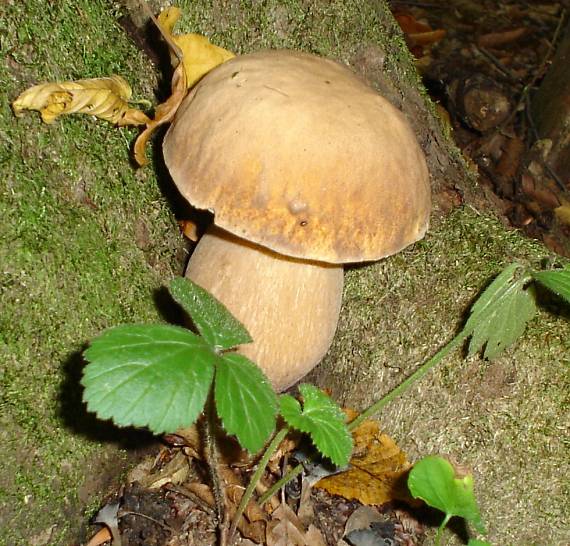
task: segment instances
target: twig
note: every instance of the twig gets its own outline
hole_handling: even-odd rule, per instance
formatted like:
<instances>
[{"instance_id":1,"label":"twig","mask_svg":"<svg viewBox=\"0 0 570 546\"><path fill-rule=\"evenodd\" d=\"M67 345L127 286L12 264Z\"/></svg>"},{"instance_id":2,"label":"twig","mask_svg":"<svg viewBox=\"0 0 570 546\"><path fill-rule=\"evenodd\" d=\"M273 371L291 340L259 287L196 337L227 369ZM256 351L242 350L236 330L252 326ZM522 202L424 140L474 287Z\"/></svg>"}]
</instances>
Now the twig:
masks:
<instances>
[{"instance_id":1,"label":"twig","mask_svg":"<svg viewBox=\"0 0 570 546\"><path fill-rule=\"evenodd\" d=\"M152 517L142 513L133 511L121 511L119 518L121 518L128 515L132 515L141 517L151 521L158 525L171 534L175 531L169 526L159 521Z\"/></svg>"},{"instance_id":2,"label":"twig","mask_svg":"<svg viewBox=\"0 0 570 546\"><path fill-rule=\"evenodd\" d=\"M473 44L472 47L474 51L483 57L490 62L492 66L500 72L511 80L518 83L522 83L521 79L504 66L493 54L484 48Z\"/></svg>"},{"instance_id":3,"label":"twig","mask_svg":"<svg viewBox=\"0 0 570 546\"><path fill-rule=\"evenodd\" d=\"M158 20L154 15L147 2L143 0L142 5L144 10L155 25L158 29L163 38L169 47L177 58L179 62L182 62L183 54L181 50L178 46L172 39L170 35L164 30Z\"/></svg>"}]
</instances>

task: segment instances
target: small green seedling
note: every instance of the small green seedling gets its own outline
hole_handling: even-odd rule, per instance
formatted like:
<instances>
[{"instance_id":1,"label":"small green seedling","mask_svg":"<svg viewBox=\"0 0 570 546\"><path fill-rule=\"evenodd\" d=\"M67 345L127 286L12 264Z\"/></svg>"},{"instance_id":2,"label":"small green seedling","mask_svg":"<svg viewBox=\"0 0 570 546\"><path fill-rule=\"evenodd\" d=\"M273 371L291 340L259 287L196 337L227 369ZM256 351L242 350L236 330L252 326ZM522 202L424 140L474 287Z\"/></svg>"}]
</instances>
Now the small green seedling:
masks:
<instances>
[{"instance_id":1,"label":"small green seedling","mask_svg":"<svg viewBox=\"0 0 570 546\"><path fill-rule=\"evenodd\" d=\"M280 402L265 375L253 362L235 351L236 346L253 341L246 329L221 303L199 286L186 279L176 278L170 284L170 294L192 319L198 334L184 328L164 324L144 325L124 325L109 329L93 340L83 354L88 362L81 382L85 388L83 397L88 409L102 419L111 419L119 426L146 427L156 434L173 432L193 424L203 412L208 416L217 414L226 433L235 436L242 447L255 454L266 444L276 428L276 419L280 405L282 419L288 425L276 434L267 449L235 516L230 533L231 537L254 488L273 452L291 428L308 434L319 452L340 467L348 463L352 449L352 438L346 426L344 413L322 391L311 385L300 385L303 405L289 395L282 396ZM210 431L207 435L211 442L216 419L206 418ZM221 484L213 475L214 487ZM211 467L216 465L215 460L208 460Z\"/></svg>"},{"instance_id":2,"label":"small green seedling","mask_svg":"<svg viewBox=\"0 0 570 546\"><path fill-rule=\"evenodd\" d=\"M127 325L111 328L93 340L84 355L89 364L85 368L82 381L87 407L102 419L111 419L119 426L147 427L154 433L174 432L195 422L203 410L212 386L216 411L226 432L236 436L241 446L253 453L260 450L274 431L279 406L277 397L263 372L250 360L234 351L236 346L253 341L248 332L220 302L199 286L186 279L179 278L171 281L170 294L191 317L199 335L180 327L168 325ZM324 393L307 384L300 387L305 406L301 412L300 403L290 396L282 396L283 418L290 426L310 435L319 451L340 467L348 462L352 446L351 438L344 423L345 415Z\"/></svg>"},{"instance_id":3,"label":"small green seedling","mask_svg":"<svg viewBox=\"0 0 570 546\"><path fill-rule=\"evenodd\" d=\"M444 512L445 516L438 530L435 541L436 546L440 546L441 534L451 518L455 516L463 518L473 525L477 532L484 535L486 533L473 492L473 477L470 473L461 477L456 475L454 468L446 459L436 456L428 456L416 463L410 472L408 479L408 486L414 498L420 498L428 505ZM469 541L469 546L488 545L486 542L473 539Z\"/></svg>"}]
</instances>

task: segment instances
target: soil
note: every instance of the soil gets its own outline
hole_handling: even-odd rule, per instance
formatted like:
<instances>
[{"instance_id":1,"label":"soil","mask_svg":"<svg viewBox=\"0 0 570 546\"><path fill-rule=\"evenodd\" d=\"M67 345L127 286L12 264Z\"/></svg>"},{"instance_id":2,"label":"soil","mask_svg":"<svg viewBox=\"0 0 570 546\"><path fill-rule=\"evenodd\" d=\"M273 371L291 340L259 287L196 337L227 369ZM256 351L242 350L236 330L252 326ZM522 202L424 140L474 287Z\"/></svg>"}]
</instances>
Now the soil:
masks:
<instances>
[{"instance_id":1,"label":"soil","mask_svg":"<svg viewBox=\"0 0 570 546\"><path fill-rule=\"evenodd\" d=\"M177 546L186 545L213 546L219 543L218 520L213 504L213 497L205 478L206 468L193 449L164 445L158 456L144 459L130 474L132 480L108 497L94 522L100 521L89 546L107 543L108 535L97 535L106 527L117 526L122 546ZM420 520L429 521L429 514L415 511L402 503L391 502L378 507L364 507L360 502L333 495L321 489L307 488L308 494L302 492L306 480L304 472L266 504L263 510L246 511L236 544L277 544L363 546L373 539L372 544L386 546L417 546L423 544L425 528ZM233 513L235 507L230 490L236 481L245 485L251 470L249 466L235 464L230 482L224 480L226 491L226 509ZM267 470L262 480L266 486L280 478L281 460L273 464L274 471ZM278 525L284 520L297 529L294 533ZM285 519L278 509L283 503L289 510ZM189 474L179 472L182 465L191 468ZM220 469L222 475L228 475L226 467Z\"/></svg>"}]
</instances>

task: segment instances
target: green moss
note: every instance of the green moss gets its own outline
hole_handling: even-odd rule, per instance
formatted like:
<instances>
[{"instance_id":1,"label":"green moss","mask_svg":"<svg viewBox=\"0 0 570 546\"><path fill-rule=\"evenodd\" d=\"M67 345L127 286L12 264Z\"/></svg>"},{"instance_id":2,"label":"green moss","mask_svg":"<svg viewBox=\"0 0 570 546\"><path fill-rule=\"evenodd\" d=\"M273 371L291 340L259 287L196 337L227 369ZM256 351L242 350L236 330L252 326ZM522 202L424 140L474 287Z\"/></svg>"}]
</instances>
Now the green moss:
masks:
<instances>
[{"instance_id":1,"label":"green moss","mask_svg":"<svg viewBox=\"0 0 570 546\"><path fill-rule=\"evenodd\" d=\"M178 268L174 255L181 243L168 205L162 196L151 169L137 174L129 164L129 147L135 132L81 117L65 118L48 127L34 113L16 120L8 103L27 87L38 82L107 75L117 72L127 76L137 91L149 94L155 80L148 63L123 34L107 2L18 2L3 6L2 48L6 56L0 68L0 81L4 91L0 108L2 182L0 189L0 293L1 297L0 340L1 438L4 452L0 460L0 545L30 544L30 538L52 528L52 544L62 543L70 525L79 527L77 491L97 468L92 462L110 449L97 440L114 435L103 427L96 428L80 402L79 375L82 363L77 354L89 339L104 327L123 322L159 320L153 299L155 290ZM143 225L146 241L136 241Z\"/></svg>"}]
</instances>

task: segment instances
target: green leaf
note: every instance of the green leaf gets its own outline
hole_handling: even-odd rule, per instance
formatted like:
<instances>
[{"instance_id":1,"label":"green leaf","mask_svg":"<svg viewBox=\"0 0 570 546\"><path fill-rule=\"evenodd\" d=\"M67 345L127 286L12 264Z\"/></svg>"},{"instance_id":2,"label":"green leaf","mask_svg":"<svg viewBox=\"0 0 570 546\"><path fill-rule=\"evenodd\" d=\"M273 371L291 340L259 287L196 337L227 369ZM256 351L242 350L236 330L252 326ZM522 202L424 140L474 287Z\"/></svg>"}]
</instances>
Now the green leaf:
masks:
<instances>
[{"instance_id":1,"label":"green leaf","mask_svg":"<svg viewBox=\"0 0 570 546\"><path fill-rule=\"evenodd\" d=\"M416 463L408 475L408 486L414 498L420 498L430 506L438 509L445 513L447 518L454 516L462 517L472 523L479 533L484 534L486 533L473 492L473 476L469 474L461 478L457 478L452 465L446 460L441 457L433 456L428 456Z\"/></svg>"},{"instance_id":2,"label":"green leaf","mask_svg":"<svg viewBox=\"0 0 570 546\"><path fill-rule=\"evenodd\" d=\"M268 380L259 367L242 355L235 353L226 353L221 357L216 369L215 390L215 399L217 412L227 433L236 435L240 445L251 453L255 453L261 449L275 428L276 417L278 406L276 395Z\"/></svg>"},{"instance_id":3,"label":"green leaf","mask_svg":"<svg viewBox=\"0 0 570 546\"><path fill-rule=\"evenodd\" d=\"M242 324L228 311L226 307L200 286L188 279L180 277L172 280L169 290L172 296L184 309L189 315L202 337L212 346L220 350L230 349L238 345L252 342L251 336Z\"/></svg>"},{"instance_id":4,"label":"green leaf","mask_svg":"<svg viewBox=\"0 0 570 546\"><path fill-rule=\"evenodd\" d=\"M102 419L112 419L118 426L147 426L153 433L173 432L194 422L203 409L213 377L215 363L219 358L202 338L183 328L165 325L126 325L109 329L93 340L84 355L89 364L85 367L81 383L85 388L83 398L87 403L88 410L94 412Z\"/></svg>"},{"instance_id":5,"label":"green leaf","mask_svg":"<svg viewBox=\"0 0 570 546\"><path fill-rule=\"evenodd\" d=\"M489 542L481 540L470 538L472 539L469 539L467 546L493 546Z\"/></svg>"},{"instance_id":6,"label":"green leaf","mask_svg":"<svg viewBox=\"0 0 570 546\"><path fill-rule=\"evenodd\" d=\"M570 304L570 265L565 268L558 270L536 272L532 272L533 278L548 289L564 299Z\"/></svg>"},{"instance_id":7,"label":"green leaf","mask_svg":"<svg viewBox=\"0 0 570 546\"><path fill-rule=\"evenodd\" d=\"M290 426L302 432L309 434L314 444L321 454L328 458L337 466L346 466L351 456L353 444L352 437L347 428L345 415L342 411L323 391L309 384L301 384L299 389L303 399L303 409L297 400L288 394L280 396L281 415Z\"/></svg>"},{"instance_id":8,"label":"green leaf","mask_svg":"<svg viewBox=\"0 0 570 546\"><path fill-rule=\"evenodd\" d=\"M484 358L493 359L520 337L524 331L527 323L536 314L536 303L533 290L528 285L532 278L526 270L518 264L511 264L503 270L478 299L472 307L469 318L463 331L470 333L471 337L468 354L472 355L480 351L485 345Z\"/></svg>"}]
</instances>

